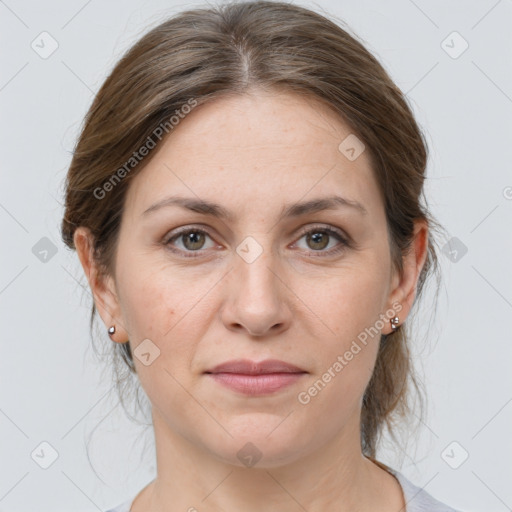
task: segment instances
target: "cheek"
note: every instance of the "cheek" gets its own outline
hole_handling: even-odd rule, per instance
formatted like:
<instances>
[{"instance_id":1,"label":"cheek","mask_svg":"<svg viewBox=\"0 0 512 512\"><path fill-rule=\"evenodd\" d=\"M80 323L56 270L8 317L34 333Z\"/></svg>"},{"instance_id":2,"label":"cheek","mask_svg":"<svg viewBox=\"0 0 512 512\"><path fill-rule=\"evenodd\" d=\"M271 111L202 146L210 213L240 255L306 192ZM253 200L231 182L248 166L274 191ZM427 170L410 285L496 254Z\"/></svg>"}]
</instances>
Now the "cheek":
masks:
<instances>
[{"instance_id":1,"label":"cheek","mask_svg":"<svg viewBox=\"0 0 512 512\"><path fill-rule=\"evenodd\" d=\"M333 345L335 349L339 350L349 346L352 340L375 324L383 310L386 303L387 282L385 269L375 261L367 264L354 264L322 276L317 275L313 280L301 278L296 281L295 288L299 297L303 297L304 302L314 314L312 322L318 324L317 335L323 333L324 339L331 339L329 345ZM383 326L379 322L380 330Z\"/></svg>"},{"instance_id":2,"label":"cheek","mask_svg":"<svg viewBox=\"0 0 512 512\"><path fill-rule=\"evenodd\" d=\"M140 273L133 273L131 278L125 282L122 291L123 314L132 338L136 345L143 339L148 338L157 342L161 339L164 333L171 328L176 314L176 304L172 301L173 295L162 285L162 281L154 276L145 276Z\"/></svg>"},{"instance_id":3,"label":"cheek","mask_svg":"<svg viewBox=\"0 0 512 512\"><path fill-rule=\"evenodd\" d=\"M375 284L371 279L361 280L342 279L328 293L316 295L309 300L317 300L318 309L321 313L323 322L328 325L331 331L326 334L326 329L318 322L319 328L313 338L321 341L321 349L315 351L316 365L316 372L300 390L301 394L296 399L312 423L319 429L329 428L333 435L340 425L356 417L361 406L361 400L373 372L380 341L380 331L371 329L379 318L381 301L379 294L375 294ZM323 425L328 414L330 426Z\"/></svg>"},{"instance_id":4,"label":"cheek","mask_svg":"<svg viewBox=\"0 0 512 512\"><path fill-rule=\"evenodd\" d=\"M169 279L165 273L154 272L145 274L134 272L134 276L123 289L123 298L125 307L123 312L130 328L130 343L138 377L143 388L152 404L163 409L174 403L173 407L186 409L187 395L179 383L186 383L188 378L196 346L198 324L194 322L194 307L198 300L195 293L178 281Z\"/></svg>"},{"instance_id":5,"label":"cheek","mask_svg":"<svg viewBox=\"0 0 512 512\"><path fill-rule=\"evenodd\" d=\"M123 315L129 325L129 329L135 341L147 338L160 342L172 333L175 326L200 299L200 286L191 285L192 280L186 279L183 273L145 255L138 257L128 257L119 262L119 268L123 270L119 277L121 301L123 308Z\"/></svg>"},{"instance_id":6,"label":"cheek","mask_svg":"<svg viewBox=\"0 0 512 512\"><path fill-rule=\"evenodd\" d=\"M316 385L308 395L315 396L316 403L341 408L355 406L362 395L372 374L379 346L383 322L380 318L385 303L384 299L387 286L384 278L386 274L383 264L368 258L364 264L348 266L337 272L316 280L316 287L306 286L297 293L306 298L305 302L315 313L310 324L311 339L321 341L321 349L316 352L317 363L315 379ZM315 393L323 397L317 399ZM345 405L340 404L340 398Z\"/></svg>"},{"instance_id":7,"label":"cheek","mask_svg":"<svg viewBox=\"0 0 512 512\"><path fill-rule=\"evenodd\" d=\"M124 316L129 331L132 351L139 376L144 383L149 379L154 380L156 373L161 374L166 369L182 381L188 377L197 347L203 337L212 306L205 294L214 284L210 277L194 278L185 272L180 272L175 269L163 268L146 262L140 266L125 264L126 273L120 290ZM157 348L155 352L159 355L150 366L145 366L137 357L137 346L145 339L151 340ZM163 382L164 387L169 385Z\"/></svg>"}]
</instances>

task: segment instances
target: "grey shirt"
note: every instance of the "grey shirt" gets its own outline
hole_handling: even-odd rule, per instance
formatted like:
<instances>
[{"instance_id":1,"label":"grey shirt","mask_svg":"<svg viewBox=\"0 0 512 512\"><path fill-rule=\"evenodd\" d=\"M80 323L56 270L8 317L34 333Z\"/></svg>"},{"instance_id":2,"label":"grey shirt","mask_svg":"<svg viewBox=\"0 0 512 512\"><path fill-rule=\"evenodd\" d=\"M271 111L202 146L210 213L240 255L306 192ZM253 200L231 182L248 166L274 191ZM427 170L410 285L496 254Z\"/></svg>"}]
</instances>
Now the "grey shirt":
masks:
<instances>
[{"instance_id":1,"label":"grey shirt","mask_svg":"<svg viewBox=\"0 0 512 512\"><path fill-rule=\"evenodd\" d=\"M405 512L461 512L437 500L421 488L415 485L402 474L391 468L387 468L398 480L401 485L404 495L406 506Z\"/></svg>"},{"instance_id":2,"label":"grey shirt","mask_svg":"<svg viewBox=\"0 0 512 512\"><path fill-rule=\"evenodd\" d=\"M402 488L406 504L405 512L460 512L437 500L421 488L415 485L402 474L391 468L387 468L398 480ZM138 493L137 493L115 508L105 512L130 512L130 508Z\"/></svg>"}]
</instances>

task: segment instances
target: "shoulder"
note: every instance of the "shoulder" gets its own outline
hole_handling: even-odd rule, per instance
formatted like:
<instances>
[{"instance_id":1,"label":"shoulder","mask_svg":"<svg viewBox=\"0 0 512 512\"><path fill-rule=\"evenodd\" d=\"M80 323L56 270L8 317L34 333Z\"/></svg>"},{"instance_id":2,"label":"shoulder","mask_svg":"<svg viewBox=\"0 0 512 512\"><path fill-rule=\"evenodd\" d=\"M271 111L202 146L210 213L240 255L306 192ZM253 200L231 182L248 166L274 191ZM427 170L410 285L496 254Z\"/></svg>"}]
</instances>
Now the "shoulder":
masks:
<instances>
[{"instance_id":1,"label":"shoulder","mask_svg":"<svg viewBox=\"0 0 512 512\"><path fill-rule=\"evenodd\" d=\"M389 468L389 470L397 479L402 487L406 504L406 512L461 512L437 500L423 489L415 485L400 472Z\"/></svg>"}]
</instances>

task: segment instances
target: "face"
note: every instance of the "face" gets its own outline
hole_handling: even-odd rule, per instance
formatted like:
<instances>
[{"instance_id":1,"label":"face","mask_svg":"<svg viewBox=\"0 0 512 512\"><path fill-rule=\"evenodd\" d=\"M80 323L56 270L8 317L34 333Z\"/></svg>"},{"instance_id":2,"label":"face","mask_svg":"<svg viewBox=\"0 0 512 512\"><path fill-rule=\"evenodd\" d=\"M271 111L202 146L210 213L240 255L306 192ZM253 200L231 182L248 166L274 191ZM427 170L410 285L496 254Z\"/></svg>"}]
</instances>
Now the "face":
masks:
<instances>
[{"instance_id":1,"label":"face","mask_svg":"<svg viewBox=\"0 0 512 512\"><path fill-rule=\"evenodd\" d=\"M287 93L256 93L225 97L197 107L181 121L150 162L131 182L125 203L115 263L116 272L104 290L95 289L95 297L110 306L100 310L106 325L117 324L116 342L130 340L132 352L150 354L133 358L141 383L153 406L153 418L162 428L185 439L217 459L241 466L237 452L249 441L263 454L259 465L268 467L293 461L342 438L356 445L362 396L373 371L381 334L392 332L389 319L397 313L404 320L411 302L417 271L402 281L392 270L384 207L366 150L352 160L338 146L352 131L320 103ZM217 365L235 359L261 360L276 359L294 365L303 371L286 380L287 385L252 394L225 386L221 377L205 373ZM313 208L316 200L330 200L329 208ZM214 208L191 206L201 201L218 205ZM169 200L178 197L188 200L188 206Z\"/></svg>"}]
</instances>

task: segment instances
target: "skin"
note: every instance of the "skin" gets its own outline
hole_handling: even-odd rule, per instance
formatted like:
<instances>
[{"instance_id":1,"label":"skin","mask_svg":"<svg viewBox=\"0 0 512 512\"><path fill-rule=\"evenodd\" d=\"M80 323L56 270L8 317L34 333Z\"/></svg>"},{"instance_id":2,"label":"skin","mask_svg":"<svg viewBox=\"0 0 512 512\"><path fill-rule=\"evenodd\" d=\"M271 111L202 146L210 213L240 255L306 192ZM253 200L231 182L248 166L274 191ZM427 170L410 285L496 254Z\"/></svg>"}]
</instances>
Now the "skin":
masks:
<instances>
[{"instance_id":1,"label":"skin","mask_svg":"<svg viewBox=\"0 0 512 512\"><path fill-rule=\"evenodd\" d=\"M426 257L427 225L418 221L412 250L404 257L404 274L395 273L391 262L384 207L366 150L352 162L337 149L341 142L352 130L321 103L290 93L253 90L248 94L224 97L193 109L177 126L146 167L131 181L123 214L113 276L100 277L90 251L91 235L85 227L76 230L75 245L105 326L116 325L115 342L131 342L132 353L143 340L150 339L161 353L148 367L134 357L139 380L151 402L157 454L157 477L136 496L131 512L208 511L366 511L397 512L405 505L401 488L394 477L361 454L359 429L362 398L374 368L380 336L371 337L359 353L306 405L296 397L319 379L365 328L375 325L380 315L399 303L400 324L405 321L415 298L418 277ZM250 397L224 387L202 372L233 358L285 360L307 371L295 384L269 395ZM363 204L366 214L347 206L294 218L277 219L285 205L335 194ZM143 217L142 212L161 199L177 194L219 203L234 214L229 221L174 206L161 208ZM182 226L209 231L195 245L180 235L171 245L181 254L200 254L194 258L173 253L165 243ZM316 228L337 227L352 241L348 247L333 235L316 242L302 233L300 228ZM248 235L256 239L262 254L249 264L235 250ZM254 467L245 467L236 454L249 441L263 454ZM388 320L379 332L387 335L392 329Z\"/></svg>"}]
</instances>

